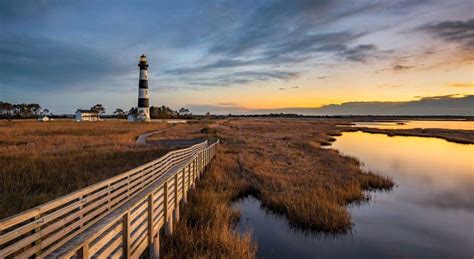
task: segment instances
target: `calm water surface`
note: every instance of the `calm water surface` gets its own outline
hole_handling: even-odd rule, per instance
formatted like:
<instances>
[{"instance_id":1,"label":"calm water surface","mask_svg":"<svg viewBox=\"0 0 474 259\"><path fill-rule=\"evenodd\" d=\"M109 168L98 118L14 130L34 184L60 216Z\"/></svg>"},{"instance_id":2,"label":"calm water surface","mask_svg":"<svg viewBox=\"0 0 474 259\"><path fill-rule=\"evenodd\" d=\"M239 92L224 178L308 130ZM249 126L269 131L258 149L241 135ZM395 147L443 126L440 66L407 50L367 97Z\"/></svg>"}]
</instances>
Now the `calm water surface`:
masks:
<instances>
[{"instance_id":1,"label":"calm water surface","mask_svg":"<svg viewBox=\"0 0 474 259\"><path fill-rule=\"evenodd\" d=\"M448 120L450 121L436 120L430 121L424 120L416 121L404 121L382 122L356 122L354 126L359 127L363 127L385 129L398 129L431 128L451 129L468 130L474 130L474 121Z\"/></svg>"},{"instance_id":2,"label":"calm water surface","mask_svg":"<svg viewBox=\"0 0 474 259\"><path fill-rule=\"evenodd\" d=\"M285 217L269 214L260 208L260 202L253 198L247 198L234 205L241 208L241 219L239 227L240 231L251 231L259 246L259 257L266 258L442 258L473 258L474 254L474 145L466 145L451 143L440 139L412 137L389 137L385 135L355 132L342 134L331 147L347 155L356 157L364 163L364 168L392 178L397 185L392 191L371 193L372 201L359 206L353 205L349 207L354 225L352 233L335 237L324 235L309 235L296 231L289 227Z\"/></svg>"}]
</instances>

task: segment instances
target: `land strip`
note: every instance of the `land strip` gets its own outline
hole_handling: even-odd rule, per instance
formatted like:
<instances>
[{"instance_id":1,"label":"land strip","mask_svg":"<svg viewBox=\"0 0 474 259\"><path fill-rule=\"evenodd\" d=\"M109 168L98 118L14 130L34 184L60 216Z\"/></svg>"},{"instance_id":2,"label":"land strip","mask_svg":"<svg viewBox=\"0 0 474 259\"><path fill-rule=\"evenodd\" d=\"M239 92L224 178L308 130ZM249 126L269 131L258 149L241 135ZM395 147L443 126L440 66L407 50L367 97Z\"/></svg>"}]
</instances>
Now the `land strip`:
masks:
<instances>
[{"instance_id":1,"label":"land strip","mask_svg":"<svg viewBox=\"0 0 474 259\"><path fill-rule=\"evenodd\" d=\"M447 141L462 144L474 144L474 131L468 130L462 130L440 129L382 129L362 127L346 127L341 130L347 132L361 131L366 133L379 134L385 134L389 136L409 136L428 137L432 137L446 140Z\"/></svg>"}]
</instances>

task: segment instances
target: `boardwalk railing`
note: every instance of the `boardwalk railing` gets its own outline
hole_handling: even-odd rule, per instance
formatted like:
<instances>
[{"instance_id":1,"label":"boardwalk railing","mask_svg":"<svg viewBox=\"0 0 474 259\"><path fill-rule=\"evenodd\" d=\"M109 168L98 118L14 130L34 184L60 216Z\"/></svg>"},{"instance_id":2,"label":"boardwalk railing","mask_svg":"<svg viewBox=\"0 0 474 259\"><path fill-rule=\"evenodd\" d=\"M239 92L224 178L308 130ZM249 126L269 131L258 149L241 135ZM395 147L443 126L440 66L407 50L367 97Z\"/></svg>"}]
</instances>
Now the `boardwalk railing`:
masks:
<instances>
[{"instance_id":1,"label":"boardwalk railing","mask_svg":"<svg viewBox=\"0 0 474 259\"><path fill-rule=\"evenodd\" d=\"M0 258L57 257L67 258L72 257L91 258L89 257L136 258L150 245L159 237L158 232L165 223L167 232L172 232L173 220L179 220L179 201L187 202L187 193L215 155L219 141L210 145L205 141L188 148L172 151L158 159L116 176L14 216L0 221Z\"/></svg>"}]
</instances>

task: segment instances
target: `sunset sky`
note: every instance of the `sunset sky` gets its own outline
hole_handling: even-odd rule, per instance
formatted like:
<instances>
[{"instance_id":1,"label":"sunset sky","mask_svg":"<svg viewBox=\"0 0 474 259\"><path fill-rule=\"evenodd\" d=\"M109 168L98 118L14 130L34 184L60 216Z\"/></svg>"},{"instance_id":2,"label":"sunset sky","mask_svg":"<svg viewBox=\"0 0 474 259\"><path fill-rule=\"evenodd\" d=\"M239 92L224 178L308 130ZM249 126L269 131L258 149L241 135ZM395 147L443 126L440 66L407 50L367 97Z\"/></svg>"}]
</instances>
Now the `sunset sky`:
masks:
<instances>
[{"instance_id":1,"label":"sunset sky","mask_svg":"<svg viewBox=\"0 0 474 259\"><path fill-rule=\"evenodd\" d=\"M0 4L0 101L17 102L36 102L56 113L72 113L78 108L88 108L97 103L102 103L110 113L117 108L127 109L137 105L138 83L138 58L143 53L148 56L151 104L157 106L166 105L172 108L188 107L195 112L244 112L250 110L295 107L316 107L347 102L397 102L414 101L428 97L456 98L474 94L473 70L474 50L474 2L469 0L439 1L378 1L368 0L346 1L313 0L307 1L47 1L18 1L2 0Z\"/></svg>"}]
</instances>

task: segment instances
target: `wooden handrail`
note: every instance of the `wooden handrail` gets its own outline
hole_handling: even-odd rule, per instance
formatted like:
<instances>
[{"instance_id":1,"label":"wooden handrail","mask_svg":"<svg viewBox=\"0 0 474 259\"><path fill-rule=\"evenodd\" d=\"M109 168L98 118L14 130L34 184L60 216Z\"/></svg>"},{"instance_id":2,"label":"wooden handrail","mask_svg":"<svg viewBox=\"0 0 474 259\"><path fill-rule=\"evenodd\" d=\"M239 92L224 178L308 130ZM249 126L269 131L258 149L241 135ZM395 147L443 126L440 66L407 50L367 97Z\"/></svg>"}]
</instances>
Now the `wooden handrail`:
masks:
<instances>
[{"instance_id":1,"label":"wooden handrail","mask_svg":"<svg viewBox=\"0 0 474 259\"><path fill-rule=\"evenodd\" d=\"M189 177L201 172L215 154L219 141L210 146L207 140L188 148L172 151L157 159L133 169L65 196L0 221L0 258L11 257L44 257L65 248L70 243L96 225L125 205L130 207L126 214L122 213L115 219L117 224L109 224L97 233L106 233L99 238L108 241L103 245L108 245L108 249L98 246L96 240L80 245L81 253L95 253L106 254L104 248L111 255L121 255L127 257L147 247L152 235L161 221L166 220L159 214L170 206L175 207L179 198L184 196L183 192L190 188L191 182L186 185L177 179L186 179L185 172L190 180L194 182L194 178ZM165 200L174 199L174 203L163 207L163 194L161 194L164 182L171 188L175 188L178 194L178 187L182 186L179 195L168 195ZM125 248L120 252L109 245L115 245ZM129 203L138 197L146 197L135 203ZM147 211L151 211L149 217L145 216ZM107 232L106 227L111 227L111 232ZM118 241L118 232L122 238ZM73 249L66 252L78 252ZM181 178L176 178L180 172Z\"/></svg>"}]
</instances>

